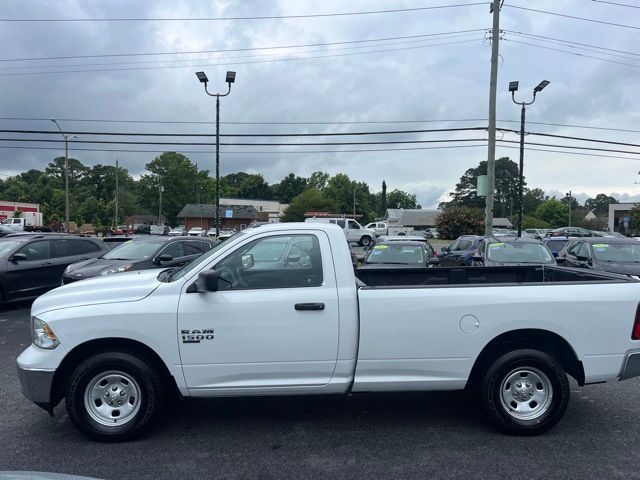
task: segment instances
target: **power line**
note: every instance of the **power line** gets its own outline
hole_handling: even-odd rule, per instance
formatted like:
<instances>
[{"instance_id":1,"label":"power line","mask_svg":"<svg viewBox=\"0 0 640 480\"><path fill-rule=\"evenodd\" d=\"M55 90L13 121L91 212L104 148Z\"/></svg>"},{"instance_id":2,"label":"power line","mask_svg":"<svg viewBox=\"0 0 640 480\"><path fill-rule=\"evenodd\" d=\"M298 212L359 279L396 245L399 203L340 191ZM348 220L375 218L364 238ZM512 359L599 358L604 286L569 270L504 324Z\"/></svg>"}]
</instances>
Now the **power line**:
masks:
<instances>
[{"instance_id":1,"label":"power line","mask_svg":"<svg viewBox=\"0 0 640 480\"><path fill-rule=\"evenodd\" d=\"M616 153L621 153L635 155L640 155L640 152L629 151L623 150L609 149L605 149L593 147L587 147L575 146L552 144L542 143L525 141L525 144L532 145L541 146L562 148L578 150L597 151ZM496 141L507 143L521 143L518 141L510 140L506 140L502 139Z\"/></svg>"},{"instance_id":2,"label":"power line","mask_svg":"<svg viewBox=\"0 0 640 480\"><path fill-rule=\"evenodd\" d=\"M295 61L315 59L319 59L357 55L364 55L374 53L382 53L418 49L439 46L453 45L478 41L475 39L458 41L399 48L374 50L363 52L356 52L337 54L332 54L303 57L293 57L276 59L218 63L210 64L201 64L173 66L124 67L118 68L94 69L63 70L55 71L40 71L9 73L0 73L0 76L21 76L26 75L49 74L81 73L94 72L135 71L166 69L223 66L254 64L288 61Z\"/></svg>"},{"instance_id":3,"label":"power line","mask_svg":"<svg viewBox=\"0 0 640 480\"><path fill-rule=\"evenodd\" d=\"M480 138L472 139L448 139L426 140L393 140L379 141L357 142L305 142L269 143L261 142L257 143L235 142L220 142L220 145L227 146L294 146L341 145L371 145L404 144L439 143L458 142L483 141L486 139ZM77 144L104 144L127 145L152 145L183 146L211 146L211 142L158 142L126 141L99 140L95 141L85 140L74 140L70 143ZM33 142L56 143L64 143L64 140L35 139L13 138L0 138L0 141L14 142Z\"/></svg>"},{"instance_id":4,"label":"power line","mask_svg":"<svg viewBox=\"0 0 640 480\"><path fill-rule=\"evenodd\" d=\"M636 26L621 24L593 19L575 16L542 10L540 10L508 4L504 6L508 7L538 13L542 13L567 18L584 21L618 27L631 29L640 30L640 27Z\"/></svg>"},{"instance_id":5,"label":"power line","mask_svg":"<svg viewBox=\"0 0 640 480\"><path fill-rule=\"evenodd\" d=\"M594 2L607 4L611 5L618 6L633 8L640 8L640 6L614 2L603 0L593 0Z\"/></svg>"},{"instance_id":6,"label":"power line","mask_svg":"<svg viewBox=\"0 0 640 480\"><path fill-rule=\"evenodd\" d=\"M424 42L438 40L433 38L416 39L377 43L373 45L364 45L364 44L345 46L336 48L307 50L291 52L286 52L232 56L228 56L213 58L195 58L168 60L159 59L157 60L108 62L64 64L42 65L26 65L3 67L2 71L17 70L55 68L72 68L98 66L102 67L118 65L146 65L153 64L161 66L168 63L183 63L183 65L177 65L177 67L188 67L192 66L192 62L229 60L249 58L266 58L293 54L298 55L303 55L316 53L344 51L371 48L375 48L410 44L422 44L419 46L430 46L434 44ZM438 39L450 39L473 36L477 39L477 32L471 32L438 37Z\"/></svg>"},{"instance_id":7,"label":"power line","mask_svg":"<svg viewBox=\"0 0 640 480\"><path fill-rule=\"evenodd\" d=\"M44 18L40 19L34 18L0 18L2 22L97 22L121 22L144 21L221 21L290 19L313 18L349 16L396 13L402 13L431 10L480 5L486 5L486 2L476 2L472 3L454 4L397 9L345 12L339 12L319 14L308 14L268 16L236 17L184 17L180 18L174 17L160 17L148 18L140 17L118 18Z\"/></svg>"},{"instance_id":8,"label":"power line","mask_svg":"<svg viewBox=\"0 0 640 480\"><path fill-rule=\"evenodd\" d=\"M584 57L621 65L629 66L635 68L640 68L640 65L626 63L594 56L588 55L581 53L568 51L540 45L516 40L508 39L505 38L504 40L509 42L521 44L535 47L564 53L577 56Z\"/></svg>"},{"instance_id":9,"label":"power line","mask_svg":"<svg viewBox=\"0 0 640 480\"><path fill-rule=\"evenodd\" d=\"M558 150L537 148L529 147L525 147L525 150L530 151L536 151L556 153L564 154L569 155L576 155L593 157L606 158L612 158L637 161L640 159L614 155L594 154L590 153L580 152L570 152ZM519 146L497 145L498 148L519 149Z\"/></svg>"},{"instance_id":10,"label":"power line","mask_svg":"<svg viewBox=\"0 0 640 480\"><path fill-rule=\"evenodd\" d=\"M408 134L443 132L474 131L486 130L486 127L467 127L463 128L453 128L431 129L378 131L340 132L306 133L298 133L256 134L252 133L246 134L220 134L220 137L310 137L333 136L353 136L376 135L385 135ZM151 133L129 132L108 132L86 131L65 131L64 134L71 135L96 136L135 136L158 137L215 137L215 134L192 133ZM0 129L0 133L34 134L43 135L58 135L61 133L57 130L28 130Z\"/></svg>"},{"instance_id":11,"label":"power line","mask_svg":"<svg viewBox=\"0 0 640 480\"><path fill-rule=\"evenodd\" d=\"M143 52L111 54L76 55L60 56L38 57L31 57L0 59L0 62L35 61L44 60L79 59L125 57L179 55L201 54L220 53L226 53L250 51L258 51L284 49L330 46L376 42L424 38L485 31L486 29L481 28L477 29L473 29L405 36L386 37L370 39L363 39L346 41L326 42L260 47L252 47L225 49L163 52Z\"/></svg>"},{"instance_id":12,"label":"power line","mask_svg":"<svg viewBox=\"0 0 640 480\"><path fill-rule=\"evenodd\" d=\"M487 118L470 118L468 119L439 119L391 120L335 121L309 121L293 122L271 121L252 122L234 121L220 121L224 125L241 125L245 126L264 125L278 126L313 125L325 126L346 125L368 125L412 124L447 123L486 122ZM80 123L99 123L134 124L203 125L215 125L215 122L207 121L148 120L89 119L71 118L60 118L56 117L59 122ZM584 125L544 122L527 121L527 124L548 126L552 126L626 133L640 133L640 130L609 127L603 127ZM0 117L0 121L43 121L50 122L50 118L44 117ZM504 123L520 123L520 120L513 120L503 119L497 121Z\"/></svg>"},{"instance_id":13,"label":"power line","mask_svg":"<svg viewBox=\"0 0 640 480\"><path fill-rule=\"evenodd\" d=\"M385 148L373 149L351 149L329 150L302 150L280 151L275 150L267 151L224 151L225 154L300 154L327 153L375 152L403 151L422 150L451 149L459 148L486 147L486 143L481 144L442 146L418 147ZM168 150L145 150L85 148L80 147L78 148L73 148L73 151L112 152L139 153L163 153ZM0 145L0 149L50 150L61 150L56 147L7 146ZM216 152L213 150L179 150L180 153L184 153L197 154L202 153L211 154Z\"/></svg>"},{"instance_id":14,"label":"power line","mask_svg":"<svg viewBox=\"0 0 640 480\"><path fill-rule=\"evenodd\" d=\"M524 133L527 135L531 135L573 140L596 143L610 144L615 145L624 146L639 147L640 149L640 144L629 143L614 141L610 141L606 140L572 136L553 134L538 132L533 132L529 131ZM514 133L519 134L521 131L510 129L500 129L501 131L510 133Z\"/></svg>"},{"instance_id":15,"label":"power line","mask_svg":"<svg viewBox=\"0 0 640 480\"><path fill-rule=\"evenodd\" d=\"M625 51L603 47L595 45L587 44L568 40L552 37L532 34L521 32L509 30L504 30L504 32L527 37L532 37L537 39L541 39L552 40L558 42L574 45L589 47L596 49L613 52L636 56L640 56L640 53Z\"/></svg>"}]
</instances>

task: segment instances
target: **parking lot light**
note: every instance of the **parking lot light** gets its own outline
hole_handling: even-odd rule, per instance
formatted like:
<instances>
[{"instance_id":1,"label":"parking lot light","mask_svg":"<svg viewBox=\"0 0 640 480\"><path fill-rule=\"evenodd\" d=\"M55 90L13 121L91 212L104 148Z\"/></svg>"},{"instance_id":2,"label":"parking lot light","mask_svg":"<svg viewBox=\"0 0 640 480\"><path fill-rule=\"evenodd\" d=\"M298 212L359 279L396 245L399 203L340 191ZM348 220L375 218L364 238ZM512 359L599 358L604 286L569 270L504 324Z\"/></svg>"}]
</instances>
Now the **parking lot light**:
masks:
<instances>
[{"instance_id":1,"label":"parking lot light","mask_svg":"<svg viewBox=\"0 0 640 480\"><path fill-rule=\"evenodd\" d=\"M65 229L68 233L69 229L70 216L69 197L69 186L68 163L68 144L71 139L79 138L75 135L66 135L61 128L56 119L52 118L50 119L57 127L64 139L65 145L65 161L64 165L65 175Z\"/></svg>"},{"instance_id":2,"label":"parking lot light","mask_svg":"<svg viewBox=\"0 0 640 480\"><path fill-rule=\"evenodd\" d=\"M216 211L215 215L216 233L216 237L218 237L220 233L220 171L219 148L219 135L220 98L229 95L231 88L231 84L236 82L235 81L236 72L231 71L227 71L225 80L228 86L227 92L223 94L219 93L210 93L207 88L208 78L204 72L196 72L196 75L199 81L204 84L206 94L213 97L216 97Z\"/></svg>"},{"instance_id":3,"label":"parking lot light","mask_svg":"<svg viewBox=\"0 0 640 480\"><path fill-rule=\"evenodd\" d=\"M542 80L533 90L533 99L529 102L517 102L515 99L515 93L518 89L519 81L513 81L509 83L509 91L512 97L512 101L516 104L521 105L521 117L520 140L519 178L518 185L518 218L517 225L518 237L522 236L523 199L523 177L524 155L524 144L525 126L526 106L534 103L536 98L536 94L544 89L550 82L546 80Z\"/></svg>"}]
</instances>

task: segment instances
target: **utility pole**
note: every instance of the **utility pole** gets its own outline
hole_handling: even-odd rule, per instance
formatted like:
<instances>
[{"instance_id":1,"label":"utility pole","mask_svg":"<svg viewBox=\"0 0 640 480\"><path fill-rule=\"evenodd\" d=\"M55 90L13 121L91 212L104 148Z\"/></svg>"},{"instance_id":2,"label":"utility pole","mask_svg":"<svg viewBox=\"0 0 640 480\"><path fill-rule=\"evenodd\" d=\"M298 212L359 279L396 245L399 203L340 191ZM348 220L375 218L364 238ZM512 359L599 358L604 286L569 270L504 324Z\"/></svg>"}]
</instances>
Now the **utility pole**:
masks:
<instances>
[{"instance_id":1,"label":"utility pole","mask_svg":"<svg viewBox=\"0 0 640 480\"><path fill-rule=\"evenodd\" d=\"M69 198L69 180L68 157L68 145L69 141L75 138L79 138L75 135L66 135L58 123L57 120L52 118L51 120L57 127L64 139L65 145L65 160L64 164L65 186L65 230L68 234L69 228L70 217Z\"/></svg>"},{"instance_id":2,"label":"utility pole","mask_svg":"<svg viewBox=\"0 0 640 480\"><path fill-rule=\"evenodd\" d=\"M489 11L493 14L492 35L492 48L489 99L488 145L487 168L487 190L485 212L485 235L488 236L492 234L493 226L494 191L495 187L495 155L496 133L496 107L497 85L500 29L499 24L500 0L493 0Z\"/></svg>"},{"instance_id":3,"label":"utility pole","mask_svg":"<svg viewBox=\"0 0 640 480\"><path fill-rule=\"evenodd\" d=\"M355 220L356 216L356 190L354 186L353 195L353 217Z\"/></svg>"},{"instance_id":4,"label":"utility pole","mask_svg":"<svg viewBox=\"0 0 640 480\"><path fill-rule=\"evenodd\" d=\"M572 193L570 189L569 194L569 213L568 226L571 227L572 201Z\"/></svg>"},{"instance_id":5,"label":"utility pole","mask_svg":"<svg viewBox=\"0 0 640 480\"><path fill-rule=\"evenodd\" d=\"M116 164L115 195L115 212L114 225L114 229L117 229L118 225L118 210L119 188L119 162L117 158L116 160Z\"/></svg>"},{"instance_id":6,"label":"utility pole","mask_svg":"<svg viewBox=\"0 0 640 480\"><path fill-rule=\"evenodd\" d=\"M158 221L158 225L162 225L162 197L163 189L161 179L161 177L158 177L159 181L159 210Z\"/></svg>"}]
</instances>

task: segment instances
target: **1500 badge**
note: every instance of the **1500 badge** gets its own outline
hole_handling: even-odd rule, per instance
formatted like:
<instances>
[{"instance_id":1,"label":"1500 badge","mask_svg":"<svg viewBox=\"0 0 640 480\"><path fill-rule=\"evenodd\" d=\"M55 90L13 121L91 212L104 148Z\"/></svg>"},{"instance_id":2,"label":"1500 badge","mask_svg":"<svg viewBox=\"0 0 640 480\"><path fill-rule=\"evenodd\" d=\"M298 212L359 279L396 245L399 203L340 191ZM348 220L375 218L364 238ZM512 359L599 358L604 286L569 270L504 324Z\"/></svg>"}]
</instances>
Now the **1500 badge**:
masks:
<instances>
[{"instance_id":1,"label":"1500 badge","mask_svg":"<svg viewBox=\"0 0 640 480\"><path fill-rule=\"evenodd\" d=\"M199 343L203 340L214 340L214 329L194 329L190 330L186 329L181 330L182 343Z\"/></svg>"}]
</instances>

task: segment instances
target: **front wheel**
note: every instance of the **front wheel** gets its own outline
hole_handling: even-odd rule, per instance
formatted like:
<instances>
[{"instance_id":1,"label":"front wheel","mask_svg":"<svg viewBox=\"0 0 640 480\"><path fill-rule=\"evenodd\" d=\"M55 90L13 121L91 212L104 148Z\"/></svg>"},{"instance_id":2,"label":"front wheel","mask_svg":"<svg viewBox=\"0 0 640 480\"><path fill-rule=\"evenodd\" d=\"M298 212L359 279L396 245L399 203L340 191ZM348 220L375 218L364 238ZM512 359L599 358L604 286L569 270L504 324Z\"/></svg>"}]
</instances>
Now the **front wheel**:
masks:
<instances>
[{"instance_id":1,"label":"front wheel","mask_svg":"<svg viewBox=\"0 0 640 480\"><path fill-rule=\"evenodd\" d=\"M96 354L82 362L72 374L67 385L65 398L67 410L71 420L82 433L95 440L112 442L130 440L140 435L157 415L161 408L163 397L163 387L161 377L145 359L129 353L115 351Z\"/></svg>"},{"instance_id":2,"label":"front wheel","mask_svg":"<svg viewBox=\"0 0 640 480\"><path fill-rule=\"evenodd\" d=\"M509 352L496 359L489 367L482 381L480 392L483 406L493 424L505 433L517 435L534 435L542 433L554 427L560 420L566 411L570 396L570 389L566 373L562 367L553 357L542 351L530 349L523 349Z\"/></svg>"},{"instance_id":3,"label":"front wheel","mask_svg":"<svg viewBox=\"0 0 640 480\"><path fill-rule=\"evenodd\" d=\"M364 247L367 247L371 245L372 241L371 237L367 236L363 236L360 240L360 245Z\"/></svg>"}]
</instances>

